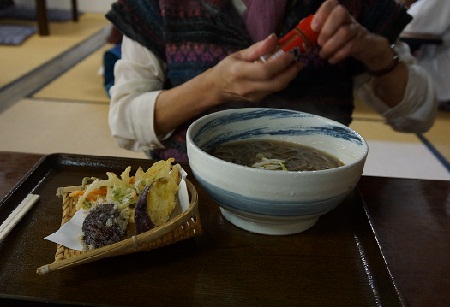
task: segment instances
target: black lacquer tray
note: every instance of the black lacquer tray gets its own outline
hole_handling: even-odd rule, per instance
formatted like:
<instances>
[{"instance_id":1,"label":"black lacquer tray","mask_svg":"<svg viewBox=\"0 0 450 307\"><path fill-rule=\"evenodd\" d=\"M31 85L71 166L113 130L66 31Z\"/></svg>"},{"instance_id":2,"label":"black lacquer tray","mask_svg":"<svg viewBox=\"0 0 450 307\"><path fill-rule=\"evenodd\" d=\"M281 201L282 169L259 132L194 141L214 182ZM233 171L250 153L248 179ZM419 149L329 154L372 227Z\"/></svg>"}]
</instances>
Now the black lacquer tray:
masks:
<instances>
[{"instance_id":1,"label":"black lacquer tray","mask_svg":"<svg viewBox=\"0 0 450 307\"><path fill-rule=\"evenodd\" d=\"M54 260L56 245L43 238L58 229L61 222L61 200L56 197L56 189L62 186L79 185L83 177L90 176L104 177L107 171L119 173L129 165L135 170L140 166L147 169L153 161L136 159L59 154L53 154L42 158L0 203L0 223L28 193L37 193L41 198L0 245L0 305L26 305L57 304L127 306L358 306L402 306L403 302L385 262L363 206L364 200L357 189L336 209L321 217L314 227L300 234L285 236L269 236L250 233L234 226L223 218L216 203L205 194L192 175L188 165L183 165L199 195L199 207L203 232L200 236L149 251L109 258L40 276L36 274L36 268Z\"/></svg>"}]
</instances>

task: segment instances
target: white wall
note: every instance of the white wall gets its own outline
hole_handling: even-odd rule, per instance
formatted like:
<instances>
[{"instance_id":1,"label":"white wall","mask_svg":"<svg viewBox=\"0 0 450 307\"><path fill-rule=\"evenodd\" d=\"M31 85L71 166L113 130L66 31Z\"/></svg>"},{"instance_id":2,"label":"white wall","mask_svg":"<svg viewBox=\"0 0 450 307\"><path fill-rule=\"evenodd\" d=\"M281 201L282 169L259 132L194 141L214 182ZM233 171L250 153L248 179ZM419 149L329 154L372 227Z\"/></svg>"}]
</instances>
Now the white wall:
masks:
<instances>
[{"instance_id":1,"label":"white wall","mask_svg":"<svg viewBox=\"0 0 450 307\"><path fill-rule=\"evenodd\" d=\"M117 2L114 0L77 0L79 10L85 13L106 13L110 8L112 3ZM66 9L70 8L71 0L48 0L46 1L48 9L49 8ZM15 0L16 5L24 5L32 7L35 5L35 0Z\"/></svg>"}]
</instances>

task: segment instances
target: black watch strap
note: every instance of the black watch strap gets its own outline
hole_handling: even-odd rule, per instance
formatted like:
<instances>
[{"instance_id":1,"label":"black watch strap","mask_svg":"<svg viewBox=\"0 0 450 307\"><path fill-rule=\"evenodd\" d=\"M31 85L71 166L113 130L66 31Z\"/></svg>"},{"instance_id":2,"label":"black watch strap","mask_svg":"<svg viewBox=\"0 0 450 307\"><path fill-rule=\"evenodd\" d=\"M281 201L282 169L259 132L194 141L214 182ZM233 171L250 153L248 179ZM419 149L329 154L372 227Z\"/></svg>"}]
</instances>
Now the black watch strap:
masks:
<instances>
[{"instance_id":1,"label":"black watch strap","mask_svg":"<svg viewBox=\"0 0 450 307\"><path fill-rule=\"evenodd\" d=\"M372 71L374 70L367 70L368 73L374 76L376 76L378 77L389 73L393 71L398 65L400 61L400 58L398 53L396 49L395 48L394 44L390 46L390 47L393 53L392 64L388 67L378 70Z\"/></svg>"}]
</instances>

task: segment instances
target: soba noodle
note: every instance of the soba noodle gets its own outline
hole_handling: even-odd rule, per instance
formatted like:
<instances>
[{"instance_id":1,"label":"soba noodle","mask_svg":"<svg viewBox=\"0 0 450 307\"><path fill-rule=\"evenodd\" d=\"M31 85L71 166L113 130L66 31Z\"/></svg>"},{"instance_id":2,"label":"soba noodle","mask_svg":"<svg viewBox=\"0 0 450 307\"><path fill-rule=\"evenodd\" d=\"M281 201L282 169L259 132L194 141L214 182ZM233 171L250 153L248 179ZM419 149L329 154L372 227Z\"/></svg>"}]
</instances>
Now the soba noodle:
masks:
<instances>
[{"instance_id":1,"label":"soba noodle","mask_svg":"<svg viewBox=\"0 0 450 307\"><path fill-rule=\"evenodd\" d=\"M285 141L265 140L253 139L255 140L245 140L229 142L218 146L211 151L210 154L222 160L250 167L274 170L303 171L313 171L339 167L345 164L335 157L318 149L308 146Z\"/></svg>"}]
</instances>

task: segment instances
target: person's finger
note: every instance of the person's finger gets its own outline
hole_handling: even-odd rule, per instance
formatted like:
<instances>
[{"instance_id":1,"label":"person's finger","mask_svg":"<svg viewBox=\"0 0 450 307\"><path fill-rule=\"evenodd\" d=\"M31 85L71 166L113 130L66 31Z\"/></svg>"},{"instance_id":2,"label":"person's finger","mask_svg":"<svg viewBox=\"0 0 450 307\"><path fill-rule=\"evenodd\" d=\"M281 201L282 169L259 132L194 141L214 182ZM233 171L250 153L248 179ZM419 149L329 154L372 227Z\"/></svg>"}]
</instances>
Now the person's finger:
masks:
<instances>
[{"instance_id":1,"label":"person's finger","mask_svg":"<svg viewBox=\"0 0 450 307\"><path fill-rule=\"evenodd\" d=\"M348 53L345 55L350 55L351 47L349 43L357 37L360 31L360 27L358 23L354 22L343 26L339 28L337 32L324 43L320 51L320 56L324 58L330 58L338 52L341 54L344 52L340 50L343 49ZM345 48L343 47L348 46Z\"/></svg>"},{"instance_id":2,"label":"person's finger","mask_svg":"<svg viewBox=\"0 0 450 307\"><path fill-rule=\"evenodd\" d=\"M324 2L323 2L320 7L316 12L314 17L311 23L311 26L312 30L316 32L320 32L322 27L326 21L331 12L335 7L339 5L339 2L336 0L328 0Z\"/></svg>"},{"instance_id":3,"label":"person's finger","mask_svg":"<svg viewBox=\"0 0 450 307\"><path fill-rule=\"evenodd\" d=\"M341 27L346 26L351 24L353 20L351 16L343 6L339 5L334 8L325 22L322 26L320 34L318 38L318 44L322 46L332 37L339 31Z\"/></svg>"},{"instance_id":4,"label":"person's finger","mask_svg":"<svg viewBox=\"0 0 450 307\"><path fill-rule=\"evenodd\" d=\"M295 63L295 59L294 55L290 53L286 53L277 57L266 62L259 61L249 62L244 61L235 59L234 63L231 60L228 64L228 70L235 80L250 80L257 81L259 80L264 81L275 77L289 68Z\"/></svg>"},{"instance_id":5,"label":"person's finger","mask_svg":"<svg viewBox=\"0 0 450 307\"><path fill-rule=\"evenodd\" d=\"M265 55L272 51L276 47L278 40L277 36L273 33L263 40L252 45L248 48L238 52L237 56L242 60L244 61L253 62L259 60L261 56Z\"/></svg>"},{"instance_id":6,"label":"person's finger","mask_svg":"<svg viewBox=\"0 0 450 307\"><path fill-rule=\"evenodd\" d=\"M289 84L297 75L302 66L303 65L299 62L292 65L275 76L265 79L248 81L252 83L251 84L252 91L255 95L263 97L271 93L278 92L286 88Z\"/></svg>"},{"instance_id":7,"label":"person's finger","mask_svg":"<svg viewBox=\"0 0 450 307\"><path fill-rule=\"evenodd\" d=\"M334 53L328 57L328 62L332 64L335 64L343 60L351 54L353 49L354 48L352 43L348 43L340 48Z\"/></svg>"}]
</instances>

